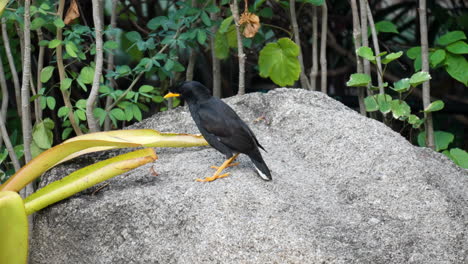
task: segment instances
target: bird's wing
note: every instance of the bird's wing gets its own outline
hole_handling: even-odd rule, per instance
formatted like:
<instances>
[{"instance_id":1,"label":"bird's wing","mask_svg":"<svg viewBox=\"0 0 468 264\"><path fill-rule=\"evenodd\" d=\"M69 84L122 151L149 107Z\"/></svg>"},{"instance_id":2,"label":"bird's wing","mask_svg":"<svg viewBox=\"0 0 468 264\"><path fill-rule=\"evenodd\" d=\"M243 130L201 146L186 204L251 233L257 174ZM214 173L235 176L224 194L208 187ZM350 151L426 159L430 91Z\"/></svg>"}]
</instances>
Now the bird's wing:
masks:
<instances>
[{"instance_id":1,"label":"bird's wing","mask_svg":"<svg viewBox=\"0 0 468 264\"><path fill-rule=\"evenodd\" d=\"M222 143L235 151L245 153L256 147L257 140L249 128L229 106L219 99L213 98L206 103L200 105L199 111L200 125L209 133Z\"/></svg>"}]
</instances>

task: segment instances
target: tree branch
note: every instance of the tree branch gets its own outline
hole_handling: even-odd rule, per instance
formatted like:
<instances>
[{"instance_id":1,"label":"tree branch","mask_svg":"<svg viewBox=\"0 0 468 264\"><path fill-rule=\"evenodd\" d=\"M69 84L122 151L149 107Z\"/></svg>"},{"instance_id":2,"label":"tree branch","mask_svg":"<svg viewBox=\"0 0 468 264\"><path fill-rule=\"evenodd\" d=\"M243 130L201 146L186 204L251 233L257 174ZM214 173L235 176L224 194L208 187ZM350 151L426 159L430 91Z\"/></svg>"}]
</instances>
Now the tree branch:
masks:
<instances>
[{"instance_id":1,"label":"tree branch","mask_svg":"<svg viewBox=\"0 0 468 264\"><path fill-rule=\"evenodd\" d=\"M218 28L214 25L211 30L213 34L212 35L210 39L210 44L212 60L212 64L213 86L213 96L219 98L221 98L222 95L221 90L221 83L220 60L216 57L215 46L215 39L214 37ZM215 13L210 13L210 19L214 21L218 19L218 15Z\"/></svg>"},{"instance_id":2,"label":"tree branch","mask_svg":"<svg viewBox=\"0 0 468 264\"><path fill-rule=\"evenodd\" d=\"M361 46L361 35L362 33L359 18L359 14L356 0L350 0L352 12L353 22L353 36L356 50L360 48ZM364 106L365 89L362 87L358 87L358 97L359 103L360 113L365 116L366 115L365 104ZM356 63L357 73L363 73L363 66L361 58L356 54Z\"/></svg>"},{"instance_id":3,"label":"tree branch","mask_svg":"<svg viewBox=\"0 0 468 264\"><path fill-rule=\"evenodd\" d=\"M296 45L298 45L299 49L299 52L298 59L300 63L301 71L300 76L301 86L305 89L310 89L309 81L308 80L305 74L305 69L304 65L300 38L298 26L297 22L297 18L295 8L295 0L291 0L289 1L290 5L290 10L291 22L293 27L294 37Z\"/></svg>"},{"instance_id":4,"label":"tree branch","mask_svg":"<svg viewBox=\"0 0 468 264\"><path fill-rule=\"evenodd\" d=\"M25 0L24 5L24 26L23 30L24 36L24 47L23 64L22 77L21 96L22 118L22 129L24 150L25 162L27 163L32 159L30 147L32 140L31 134L32 134L31 122L30 101L30 86L29 88L31 73L31 49L30 26L30 6L31 0Z\"/></svg>"},{"instance_id":5,"label":"tree branch","mask_svg":"<svg viewBox=\"0 0 468 264\"><path fill-rule=\"evenodd\" d=\"M238 95L242 95L245 94L245 64L246 56L243 50L242 35L240 31L239 16L238 6L237 1L234 0L234 1L230 3L230 8L235 22L237 38L238 53L239 67L239 78Z\"/></svg>"},{"instance_id":6,"label":"tree branch","mask_svg":"<svg viewBox=\"0 0 468 264\"><path fill-rule=\"evenodd\" d=\"M11 49L6 23L6 19L4 16L1 21L2 27L2 34L3 42L5 49L6 56L8 61L13 81L15 94L15 98L18 114L21 118L22 114L21 109L21 96L20 94L21 88L19 79Z\"/></svg>"},{"instance_id":7,"label":"tree branch","mask_svg":"<svg viewBox=\"0 0 468 264\"><path fill-rule=\"evenodd\" d=\"M377 31L376 30L374 21L370 7L368 1L366 1L367 3L367 11L368 19L371 30L374 49L374 50L376 54L380 54L380 49L378 41ZM379 92L380 94L384 94L383 78L382 73L381 75L382 71L381 57L376 57L376 66L378 70L377 79L378 80Z\"/></svg>"},{"instance_id":8,"label":"tree branch","mask_svg":"<svg viewBox=\"0 0 468 264\"><path fill-rule=\"evenodd\" d=\"M429 73L428 44L427 14L426 0L419 0L420 29L421 39L421 51L422 67L422 71ZM432 114L429 112L424 112L425 118L426 141L426 145L430 148L434 150L435 149L434 142L434 136ZM422 92L423 90L423 96L422 96L424 108L428 107L431 102L430 95L430 82L426 80L423 84Z\"/></svg>"},{"instance_id":9,"label":"tree branch","mask_svg":"<svg viewBox=\"0 0 468 264\"><path fill-rule=\"evenodd\" d=\"M327 55L326 49L327 45L328 19L328 9L325 1L322 5L322 16L321 37L321 44L320 57L321 79L321 91L326 94L327 92L327 60L326 53Z\"/></svg>"},{"instance_id":10,"label":"tree branch","mask_svg":"<svg viewBox=\"0 0 468 264\"><path fill-rule=\"evenodd\" d=\"M112 29L116 27L117 15L117 6L118 0L112 0L112 9L110 27ZM113 71L114 67L114 53L110 51L107 56L107 72ZM109 116L107 114L104 123L104 130L106 131L110 130L111 121ZM109 94L106 98L105 110L106 108L107 110L112 103L113 99ZM116 87L116 84L113 78L109 80L109 85L112 89ZM115 40L115 36L111 35L109 39L111 40Z\"/></svg>"},{"instance_id":11,"label":"tree branch","mask_svg":"<svg viewBox=\"0 0 468 264\"><path fill-rule=\"evenodd\" d=\"M311 14L312 16L312 66L310 75L309 80L310 78L310 86L311 90L316 91L317 89L316 85L318 73L318 33L317 35L318 28L317 7L313 5Z\"/></svg>"},{"instance_id":12,"label":"tree branch","mask_svg":"<svg viewBox=\"0 0 468 264\"><path fill-rule=\"evenodd\" d=\"M92 0L93 12L93 18L95 30L96 46L95 68L93 81L91 90L86 103L86 113L88 125L90 132L96 132L100 130L96 119L94 116L93 110L94 110L98 94L100 83L100 79L102 75L103 63L103 48L102 29L102 25L100 15L100 9L99 0Z\"/></svg>"}]
</instances>

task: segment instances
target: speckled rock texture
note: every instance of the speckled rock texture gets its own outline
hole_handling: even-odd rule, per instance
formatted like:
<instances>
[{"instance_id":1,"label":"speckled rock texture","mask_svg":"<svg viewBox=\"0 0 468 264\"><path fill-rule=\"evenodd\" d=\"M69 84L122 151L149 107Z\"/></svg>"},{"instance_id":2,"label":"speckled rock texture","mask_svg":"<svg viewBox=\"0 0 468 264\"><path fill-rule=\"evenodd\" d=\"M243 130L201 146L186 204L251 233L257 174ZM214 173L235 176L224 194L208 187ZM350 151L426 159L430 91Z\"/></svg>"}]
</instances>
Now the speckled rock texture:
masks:
<instances>
[{"instance_id":1,"label":"speckled rock texture","mask_svg":"<svg viewBox=\"0 0 468 264\"><path fill-rule=\"evenodd\" d=\"M225 157L210 147L157 149L159 160L112 179L109 184L95 193L96 188L84 192L44 210L36 215L31 248L31 263L306 263L468 263L468 171L459 168L441 154L413 146L398 134L379 122L366 118L323 94L297 89L277 89L265 94L256 93L233 97L226 100L252 129L268 152L263 154L273 176L273 181L265 182L257 175L247 156L240 155L241 165L226 169L232 176L209 183L194 182L195 178L209 176L214 172L209 166L222 164ZM179 107L144 120L130 128L150 128L165 132L199 133L186 107ZM81 167L118 153L114 151L85 157L53 169L44 178L44 184L62 177Z\"/></svg>"}]
</instances>

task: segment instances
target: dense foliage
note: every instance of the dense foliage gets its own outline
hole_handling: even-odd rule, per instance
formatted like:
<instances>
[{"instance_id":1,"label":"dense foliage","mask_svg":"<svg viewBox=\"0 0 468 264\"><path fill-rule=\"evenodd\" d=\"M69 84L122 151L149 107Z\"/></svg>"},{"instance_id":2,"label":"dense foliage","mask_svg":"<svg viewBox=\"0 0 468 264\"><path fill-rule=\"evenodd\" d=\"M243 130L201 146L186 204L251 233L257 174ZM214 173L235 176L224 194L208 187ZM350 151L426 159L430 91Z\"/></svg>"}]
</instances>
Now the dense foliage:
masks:
<instances>
[{"instance_id":1,"label":"dense foliage","mask_svg":"<svg viewBox=\"0 0 468 264\"><path fill-rule=\"evenodd\" d=\"M361 104L370 117L381 120L416 144L425 146L425 113L434 113L435 150L443 152L462 167L468 167L468 142L464 132L467 127L468 46L465 33L468 29L468 9L464 1L447 1L427 0L430 72L422 71L420 28L417 1L357 1L369 4L370 16L375 22L375 32L381 52L377 52L370 27L361 32L370 42L356 50L351 1L339 0L303 0L291 1L269 0L233 1L226 0L210 1L165 1L149 0L145 1L37 0L25 9L27 1L5 1L6 9L2 15L2 38L0 42L0 80L2 100L1 118L6 125L8 136L18 160L23 161L24 125L20 122L24 115L21 99L22 73L30 66L31 74L26 89L31 93L31 115L29 120L32 124L30 150L33 157L72 136L88 132L93 121L86 112L90 109L100 130L118 129L158 111L164 111L181 103L175 99L167 101L163 97L169 87L183 80L193 78L204 83L217 94L226 97L245 91L265 91L281 86L315 89L319 81L322 85L321 90L352 107L358 108L358 91L367 93ZM14 172L13 159L5 144L0 148L1 182ZM421 97L421 83L431 81L432 105L423 107ZM356 71L356 61L371 64L371 74ZM24 65L26 47L31 49L31 65ZM95 87L97 96L91 110L87 104ZM104 56L103 62L98 60L101 50ZM26 37L25 31L30 32L30 44ZM91 10L96 10L101 14L95 17ZM95 25L103 24L102 33ZM98 41L101 36L105 39L101 46ZM104 67L102 71L95 71L100 66Z\"/></svg>"}]
</instances>

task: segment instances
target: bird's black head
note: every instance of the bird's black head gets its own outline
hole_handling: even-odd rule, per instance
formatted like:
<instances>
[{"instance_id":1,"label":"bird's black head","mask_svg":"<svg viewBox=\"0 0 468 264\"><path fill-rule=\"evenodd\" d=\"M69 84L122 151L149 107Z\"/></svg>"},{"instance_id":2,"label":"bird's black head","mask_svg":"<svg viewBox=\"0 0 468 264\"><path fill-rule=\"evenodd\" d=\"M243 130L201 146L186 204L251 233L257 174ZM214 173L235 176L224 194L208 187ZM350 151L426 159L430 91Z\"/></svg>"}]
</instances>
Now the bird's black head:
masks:
<instances>
[{"instance_id":1,"label":"bird's black head","mask_svg":"<svg viewBox=\"0 0 468 264\"><path fill-rule=\"evenodd\" d=\"M165 96L165 98L180 96L181 98L185 100L189 103L191 103L207 99L209 99L211 96L209 89L199 82L195 81L188 82L184 82L176 86L169 89L170 93Z\"/></svg>"}]
</instances>

